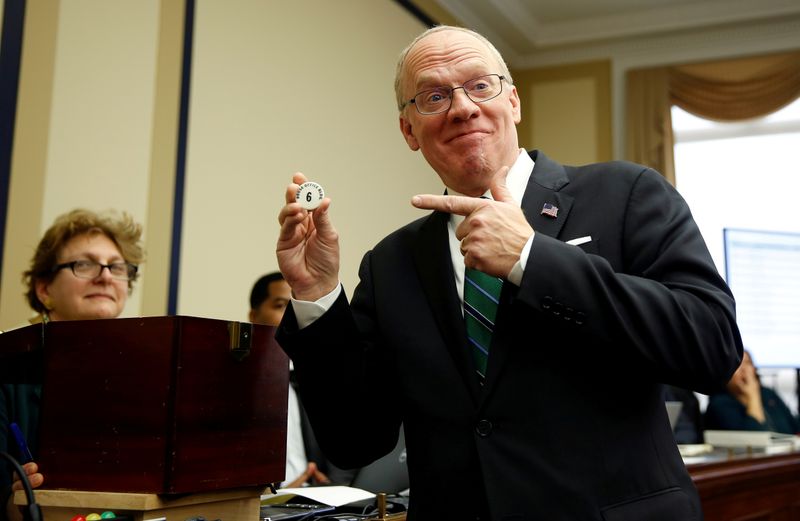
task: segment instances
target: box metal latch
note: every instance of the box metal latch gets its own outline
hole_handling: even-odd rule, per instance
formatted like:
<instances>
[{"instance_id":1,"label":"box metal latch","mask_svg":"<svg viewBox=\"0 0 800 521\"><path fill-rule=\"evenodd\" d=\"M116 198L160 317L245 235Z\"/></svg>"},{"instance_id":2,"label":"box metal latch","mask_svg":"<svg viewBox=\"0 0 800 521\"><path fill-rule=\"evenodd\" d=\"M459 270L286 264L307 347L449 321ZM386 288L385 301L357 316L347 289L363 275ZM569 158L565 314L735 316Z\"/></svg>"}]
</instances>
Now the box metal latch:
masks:
<instances>
[{"instance_id":1,"label":"box metal latch","mask_svg":"<svg viewBox=\"0 0 800 521\"><path fill-rule=\"evenodd\" d=\"M228 322L229 338L229 347L232 355L237 361L241 361L250 354L252 334L252 323Z\"/></svg>"}]
</instances>

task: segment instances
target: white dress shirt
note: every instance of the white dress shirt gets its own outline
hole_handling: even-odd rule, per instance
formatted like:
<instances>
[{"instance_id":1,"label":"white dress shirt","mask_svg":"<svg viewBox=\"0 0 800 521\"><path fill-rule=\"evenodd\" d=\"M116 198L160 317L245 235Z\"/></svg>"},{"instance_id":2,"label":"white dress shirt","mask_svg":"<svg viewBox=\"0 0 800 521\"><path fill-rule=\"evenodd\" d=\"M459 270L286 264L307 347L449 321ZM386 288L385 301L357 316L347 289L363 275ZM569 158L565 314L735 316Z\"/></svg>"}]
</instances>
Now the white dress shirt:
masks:
<instances>
[{"instance_id":1,"label":"white dress shirt","mask_svg":"<svg viewBox=\"0 0 800 521\"><path fill-rule=\"evenodd\" d=\"M288 393L287 414L287 441L285 477L285 481L280 485L282 487L296 479L306 470L308 463L304 443L301 424L301 417L299 401L293 387L289 385Z\"/></svg>"}]
</instances>

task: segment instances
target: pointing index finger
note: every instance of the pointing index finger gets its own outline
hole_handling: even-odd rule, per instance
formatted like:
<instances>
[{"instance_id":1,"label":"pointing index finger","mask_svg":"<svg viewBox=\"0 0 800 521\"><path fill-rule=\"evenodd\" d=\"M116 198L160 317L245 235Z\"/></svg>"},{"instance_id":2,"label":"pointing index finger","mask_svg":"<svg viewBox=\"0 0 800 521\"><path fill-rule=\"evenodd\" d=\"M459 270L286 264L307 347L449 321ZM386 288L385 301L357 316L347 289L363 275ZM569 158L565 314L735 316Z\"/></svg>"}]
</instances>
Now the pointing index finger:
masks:
<instances>
[{"instance_id":1,"label":"pointing index finger","mask_svg":"<svg viewBox=\"0 0 800 521\"><path fill-rule=\"evenodd\" d=\"M439 195L433 195L424 194L414 196L411 201L416 208L434 210L466 216L483 206L491 202L486 199L476 198L461 196Z\"/></svg>"}]
</instances>

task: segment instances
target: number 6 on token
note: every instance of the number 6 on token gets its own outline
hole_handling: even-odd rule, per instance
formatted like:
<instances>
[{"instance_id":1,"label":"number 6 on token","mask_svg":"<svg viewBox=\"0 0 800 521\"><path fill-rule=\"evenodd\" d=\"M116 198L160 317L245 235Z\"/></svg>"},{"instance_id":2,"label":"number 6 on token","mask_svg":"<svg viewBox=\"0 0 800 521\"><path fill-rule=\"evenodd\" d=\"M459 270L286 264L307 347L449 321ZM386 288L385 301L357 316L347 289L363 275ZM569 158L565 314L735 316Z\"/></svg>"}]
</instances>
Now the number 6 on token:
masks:
<instances>
[{"instance_id":1,"label":"number 6 on token","mask_svg":"<svg viewBox=\"0 0 800 521\"><path fill-rule=\"evenodd\" d=\"M323 188L318 184L314 182L305 182L299 186L296 195L296 200L304 209L311 210L316 209L321 203L325 196Z\"/></svg>"}]
</instances>

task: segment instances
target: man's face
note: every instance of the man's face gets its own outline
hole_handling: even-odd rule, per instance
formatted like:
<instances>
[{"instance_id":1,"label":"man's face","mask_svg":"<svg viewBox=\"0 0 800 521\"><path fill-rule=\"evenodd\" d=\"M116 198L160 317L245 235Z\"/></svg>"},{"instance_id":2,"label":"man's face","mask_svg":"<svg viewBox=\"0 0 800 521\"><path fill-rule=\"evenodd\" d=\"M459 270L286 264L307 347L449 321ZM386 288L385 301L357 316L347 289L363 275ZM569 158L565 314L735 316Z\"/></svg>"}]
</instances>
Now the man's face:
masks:
<instances>
[{"instance_id":1,"label":"man's face","mask_svg":"<svg viewBox=\"0 0 800 521\"><path fill-rule=\"evenodd\" d=\"M291 297L291 288L285 280L277 280L270 283L268 287L268 297L260 304L258 308L250 310L249 318L251 323L275 326L279 325Z\"/></svg>"},{"instance_id":2,"label":"man's face","mask_svg":"<svg viewBox=\"0 0 800 521\"><path fill-rule=\"evenodd\" d=\"M411 150L421 150L425 158L447 186L461 193L472 196L482 195L489 187L492 177L503 166L512 166L519 153L516 125L520 120L520 102L515 88L504 81L502 93L496 98L477 104L471 101L461 89L454 91L451 106L447 112L431 115L421 115L412 104L408 104L400 114L400 128ZM486 46L472 35L458 31L441 31L429 35L421 40L411 49L406 58L402 82L403 96L406 100L423 90L441 86L457 87L469 80L488 74L501 74L500 66Z\"/></svg>"}]
</instances>

